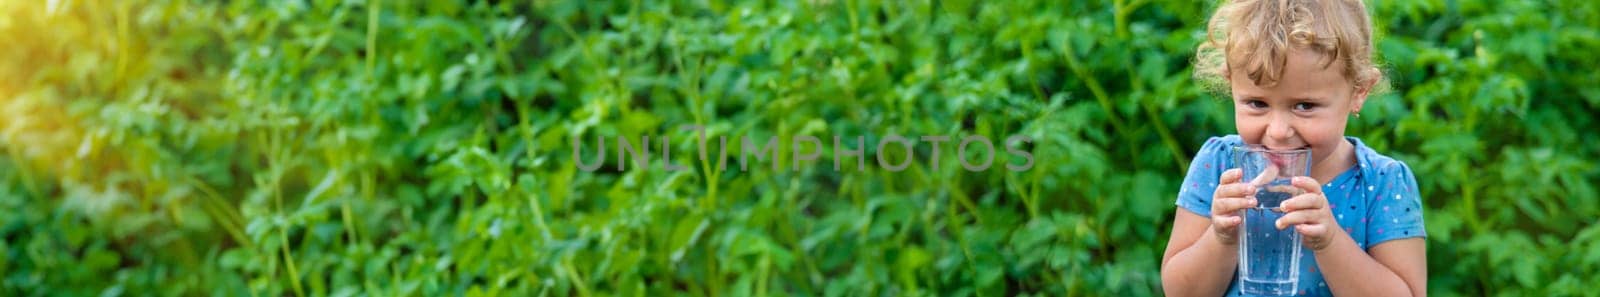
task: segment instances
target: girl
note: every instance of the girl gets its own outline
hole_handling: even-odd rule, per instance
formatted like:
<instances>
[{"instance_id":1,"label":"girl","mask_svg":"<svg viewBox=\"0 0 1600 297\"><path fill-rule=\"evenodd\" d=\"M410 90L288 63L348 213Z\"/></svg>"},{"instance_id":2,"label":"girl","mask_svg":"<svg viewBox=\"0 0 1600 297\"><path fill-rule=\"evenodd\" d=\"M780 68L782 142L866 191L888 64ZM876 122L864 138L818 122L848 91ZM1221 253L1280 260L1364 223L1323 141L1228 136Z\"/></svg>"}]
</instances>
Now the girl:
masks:
<instances>
[{"instance_id":1,"label":"girl","mask_svg":"<svg viewBox=\"0 0 1600 297\"><path fill-rule=\"evenodd\" d=\"M1358 116L1370 91L1382 84L1382 73L1374 66L1371 27L1365 5L1357 0L1232 0L1220 7L1209 21L1207 39L1199 47L1195 66L1197 79L1225 84L1234 104L1237 135L1210 138L1196 155L1178 195L1173 230L1162 261L1162 284L1167 295L1182 296L1238 295L1238 232L1242 220L1238 211L1255 206L1255 188L1241 181L1241 171L1232 164L1231 147L1255 143L1276 150L1311 148L1313 165L1309 177L1296 177L1292 184L1304 192L1282 203L1284 217L1274 223L1279 228L1294 228L1302 237L1298 295L1389 296L1426 295L1426 265L1423 221L1419 194L1412 172L1406 164L1375 152L1356 138L1344 136L1348 116Z\"/></svg>"}]
</instances>

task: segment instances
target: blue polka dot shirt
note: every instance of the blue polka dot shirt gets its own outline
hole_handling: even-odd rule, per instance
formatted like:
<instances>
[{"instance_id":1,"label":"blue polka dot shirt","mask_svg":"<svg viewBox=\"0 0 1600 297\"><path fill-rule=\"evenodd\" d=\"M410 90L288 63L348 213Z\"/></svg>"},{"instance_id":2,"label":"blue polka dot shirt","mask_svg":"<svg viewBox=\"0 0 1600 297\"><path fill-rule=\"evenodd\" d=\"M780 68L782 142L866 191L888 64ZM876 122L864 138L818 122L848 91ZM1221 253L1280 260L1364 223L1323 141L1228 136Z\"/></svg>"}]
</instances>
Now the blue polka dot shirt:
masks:
<instances>
[{"instance_id":1,"label":"blue polka dot shirt","mask_svg":"<svg viewBox=\"0 0 1600 297\"><path fill-rule=\"evenodd\" d=\"M1346 137L1354 146L1358 165L1328 181L1323 181L1323 190L1338 223L1356 242L1363 250L1390 240L1425 236L1420 198L1414 175L1405 163L1377 153L1356 138ZM1222 172L1234 167L1231 148L1245 144L1238 135L1210 138L1196 155L1183 182L1176 204L1179 208L1209 218L1212 198ZM1302 271L1299 275L1299 296L1332 296L1331 292L1317 266L1313 252L1302 249L1299 266ZM1239 278L1235 274L1226 296L1242 296L1239 289Z\"/></svg>"}]
</instances>

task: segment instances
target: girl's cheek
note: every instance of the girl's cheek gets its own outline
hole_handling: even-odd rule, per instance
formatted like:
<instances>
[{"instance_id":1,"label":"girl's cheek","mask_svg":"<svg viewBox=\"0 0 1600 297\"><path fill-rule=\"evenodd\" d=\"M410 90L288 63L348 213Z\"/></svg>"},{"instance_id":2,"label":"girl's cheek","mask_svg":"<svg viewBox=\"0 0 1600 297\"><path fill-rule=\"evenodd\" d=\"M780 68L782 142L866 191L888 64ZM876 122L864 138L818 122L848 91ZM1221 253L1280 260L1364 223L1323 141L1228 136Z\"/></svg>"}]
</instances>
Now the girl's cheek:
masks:
<instances>
[{"instance_id":1,"label":"girl's cheek","mask_svg":"<svg viewBox=\"0 0 1600 297\"><path fill-rule=\"evenodd\" d=\"M1254 119L1246 117L1236 117L1236 128L1241 137L1248 143L1260 143L1260 136L1266 128L1264 124Z\"/></svg>"}]
</instances>

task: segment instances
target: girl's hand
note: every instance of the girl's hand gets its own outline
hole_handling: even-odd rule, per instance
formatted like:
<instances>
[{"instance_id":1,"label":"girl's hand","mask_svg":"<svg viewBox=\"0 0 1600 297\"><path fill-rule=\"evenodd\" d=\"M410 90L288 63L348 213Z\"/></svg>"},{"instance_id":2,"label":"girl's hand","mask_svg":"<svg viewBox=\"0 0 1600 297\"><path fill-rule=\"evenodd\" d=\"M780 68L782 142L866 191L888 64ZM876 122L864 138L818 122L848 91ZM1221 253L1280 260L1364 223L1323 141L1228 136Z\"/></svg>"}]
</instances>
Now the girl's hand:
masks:
<instances>
[{"instance_id":1,"label":"girl's hand","mask_svg":"<svg viewBox=\"0 0 1600 297\"><path fill-rule=\"evenodd\" d=\"M1244 220L1240 215L1240 210L1255 207L1257 202L1253 195L1256 191L1256 187L1247 183L1242 182L1242 171L1236 168L1225 171L1219 179L1219 185L1215 190L1211 207L1211 221L1212 229L1220 242L1229 246L1235 246L1238 241L1238 228Z\"/></svg>"},{"instance_id":2,"label":"girl's hand","mask_svg":"<svg viewBox=\"0 0 1600 297\"><path fill-rule=\"evenodd\" d=\"M1279 230L1292 226L1302 235L1304 245L1314 251L1319 251L1327 247L1332 240L1336 238L1335 233L1343 231L1334 218L1328 205L1328 201L1321 189L1320 182L1310 177L1301 176L1293 178L1292 185L1304 191L1303 193L1283 202L1280 209L1287 214L1276 221L1276 226Z\"/></svg>"}]
</instances>

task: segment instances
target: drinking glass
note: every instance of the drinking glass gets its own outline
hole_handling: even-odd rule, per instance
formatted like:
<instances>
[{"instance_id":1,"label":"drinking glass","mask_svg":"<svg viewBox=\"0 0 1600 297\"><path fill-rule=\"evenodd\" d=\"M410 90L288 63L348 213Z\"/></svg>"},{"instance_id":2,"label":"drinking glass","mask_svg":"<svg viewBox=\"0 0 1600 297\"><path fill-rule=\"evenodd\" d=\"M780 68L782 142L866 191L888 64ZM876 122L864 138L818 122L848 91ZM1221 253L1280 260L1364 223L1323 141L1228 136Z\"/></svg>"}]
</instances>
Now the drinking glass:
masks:
<instances>
[{"instance_id":1,"label":"drinking glass","mask_svg":"<svg viewBox=\"0 0 1600 297\"><path fill-rule=\"evenodd\" d=\"M1258 203L1256 207L1242 210L1243 224L1241 228L1238 269L1241 280L1241 293L1248 295L1289 296L1297 292L1302 244L1301 237L1292 226L1281 230L1276 228L1275 222L1285 214L1280 208L1282 202L1303 192L1291 184L1292 177L1309 175L1311 153L1310 149L1286 150L1271 150L1259 145L1234 147L1234 162L1242 171L1242 181L1257 186L1255 197Z\"/></svg>"}]
</instances>

